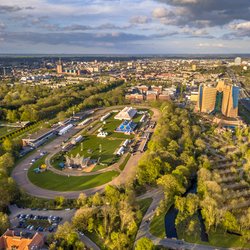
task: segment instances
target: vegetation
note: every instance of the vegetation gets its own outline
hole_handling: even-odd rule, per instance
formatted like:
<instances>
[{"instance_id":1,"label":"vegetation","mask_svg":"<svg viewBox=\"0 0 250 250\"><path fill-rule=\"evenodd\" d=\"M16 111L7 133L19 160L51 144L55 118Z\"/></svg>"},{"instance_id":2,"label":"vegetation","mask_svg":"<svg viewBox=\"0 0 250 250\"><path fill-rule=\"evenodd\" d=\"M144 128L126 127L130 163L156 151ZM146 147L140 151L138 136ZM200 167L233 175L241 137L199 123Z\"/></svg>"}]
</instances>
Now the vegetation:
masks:
<instances>
[{"instance_id":1,"label":"vegetation","mask_svg":"<svg viewBox=\"0 0 250 250\"><path fill-rule=\"evenodd\" d=\"M167 212L167 211L165 208L159 215L155 215L152 220L150 224L150 233L155 236L162 239L166 236L165 227L165 216Z\"/></svg>"},{"instance_id":2,"label":"vegetation","mask_svg":"<svg viewBox=\"0 0 250 250\"><path fill-rule=\"evenodd\" d=\"M149 239L145 237L144 237L140 239L139 239L136 244L135 250L151 250L155 249L153 242Z\"/></svg>"},{"instance_id":3,"label":"vegetation","mask_svg":"<svg viewBox=\"0 0 250 250\"><path fill-rule=\"evenodd\" d=\"M99 159L100 157L100 162L110 165L113 162L115 157L114 153L115 151L123 141L123 140L119 139L115 139L108 136L107 138L100 138L95 135L93 135L91 136L84 137L84 139L82 143L80 143L67 154L71 155L69 154L77 155L78 153L86 157L90 157L93 159ZM82 148L84 150L81 150L81 146Z\"/></svg>"},{"instance_id":4,"label":"vegetation","mask_svg":"<svg viewBox=\"0 0 250 250\"><path fill-rule=\"evenodd\" d=\"M149 207L153 200L152 198L146 198L138 201L138 205L140 206L140 210L142 213L144 215Z\"/></svg>"},{"instance_id":5,"label":"vegetation","mask_svg":"<svg viewBox=\"0 0 250 250\"><path fill-rule=\"evenodd\" d=\"M119 167L120 170L123 171L125 167L127 164L127 163L129 160L131 156L131 155L129 152L126 157Z\"/></svg>"},{"instance_id":6,"label":"vegetation","mask_svg":"<svg viewBox=\"0 0 250 250\"><path fill-rule=\"evenodd\" d=\"M69 223L70 222L66 222L62 225L59 225L57 231L54 235L50 236L48 240L49 244L49 250L56 250L71 249L80 250L85 249L84 243L81 241L78 234L74 229Z\"/></svg>"},{"instance_id":7,"label":"vegetation","mask_svg":"<svg viewBox=\"0 0 250 250\"><path fill-rule=\"evenodd\" d=\"M28 133L32 133L38 130L43 126L50 126L50 123L45 120L52 119L62 120L76 112L86 109L101 106L107 106L120 104L124 104L124 81L117 81L107 84L97 84L94 82L81 83L57 89L52 89L47 86L32 86L29 84L13 85L3 82L0 86L0 117L1 123L6 122L13 123L19 121L32 121L30 126L16 130L8 131L1 127L0 136L0 203L0 231L3 232L9 227L8 217L6 215L8 205L14 201L19 204L29 204L34 207L41 207L56 208L58 205L56 201L48 201L31 197L19 190L14 181L10 176L11 171L14 167L15 163L19 161L19 152L21 147L21 143L20 139ZM109 172L103 175L94 176L86 183L86 178L82 178L76 181L79 189L93 187L109 181L119 173L113 172ZM55 175L48 171L38 176L45 180L45 186L49 187L55 181L58 183L54 186L64 187L63 181L68 181L68 177ZM31 169L29 173L42 187L42 181L37 181L38 177ZM63 205L72 205L72 203L65 200Z\"/></svg>"},{"instance_id":8,"label":"vegetation","mask_svg":"<svg viewBox=\"0 0 250 250\"><path fill-rule=\"evenodd\" d=\"M53 172L48 170L42 173L38 173L38 174L34 172L35 167L34 166L29 169L28 173L28 177L31 182L35 185L42 188L50 190L59 191L78 191L87 189L99 186L106 183L110 182L114 177L118 176L118 172L114 171L110 171L105 173L88 176L74 176L60 175L56 174Z\"/></svg>"},{"instance_id":9,"label":"vegetation","mask_svg":"<svg viewBox=\"0 0 250 250\"><path fill-rule=\"evenodd\" d=\"M120 93L124 90L119 89L107 98L104 93L111 91L117 87L122 85L124 81L118 81L108 84L101 84L97 85L93 82L81 83L56 89L52 89L46 86L15 85L13 86L6 84L1 84L0 89L0 106L2 107L0 110L0 120L6 120L10 122L23 121L31 121L36 122L43 119L54 118L58 113L60 118L64 118L72 114L72 107L75 111L79 111L85 108L95 107L97 106L115 104L121 102L122 95Z\"/></svg>"},{"instance_id":10,"label":"vegetation","mask_svg":"<svg viewBox=\"0 0 250 250\"><path fill-rule=\"evenodd\" d=\"M122 188L118 188L110 186L107 186L103 195L98 193L93 196L85 199L83 202L79 202L81 208L76 213L72 221L74 227L80 231L86 231L89 233L98 235L98 236L108 249L132 249L134 238L138 229L142 217L142 213L135 199L134 193L130 187ZM78 198L82 201L81 197Z\"/></svg>"}]
</instances>

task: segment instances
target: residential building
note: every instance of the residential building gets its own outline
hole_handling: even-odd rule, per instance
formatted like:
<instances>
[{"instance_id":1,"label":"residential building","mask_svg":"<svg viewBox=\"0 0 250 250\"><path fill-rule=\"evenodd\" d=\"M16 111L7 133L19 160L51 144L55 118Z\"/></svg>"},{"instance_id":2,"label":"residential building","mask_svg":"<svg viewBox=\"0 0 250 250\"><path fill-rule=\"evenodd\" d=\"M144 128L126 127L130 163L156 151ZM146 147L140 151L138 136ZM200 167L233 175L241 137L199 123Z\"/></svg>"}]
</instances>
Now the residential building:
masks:
<instances>
[{"instance_id":1,"label":"residential building","mask_svg":"<svg viewBox=\"0 0 250 250\"><path fill-rule=\"evenodd\" d=\"M44 244L44 239L43 235L39 233L35 233L35 235L31 238L26 238L20 235L20 236L15 235L15 232L12 230L7 230L0 238L0 250L8 250L12 249L21 250L26 250L41 249Z\"/></svg>"}]
</instances>

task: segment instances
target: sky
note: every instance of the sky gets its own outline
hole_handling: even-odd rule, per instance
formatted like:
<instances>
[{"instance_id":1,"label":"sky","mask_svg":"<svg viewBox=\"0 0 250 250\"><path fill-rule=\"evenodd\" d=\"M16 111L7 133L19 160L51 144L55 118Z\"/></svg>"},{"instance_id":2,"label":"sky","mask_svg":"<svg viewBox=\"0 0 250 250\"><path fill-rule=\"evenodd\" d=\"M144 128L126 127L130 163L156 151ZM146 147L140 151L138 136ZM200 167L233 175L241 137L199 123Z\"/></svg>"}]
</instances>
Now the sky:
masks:
<instances>
[{"instance_id":1,"label":"sky","mask_svg":"<svg viewBox=\"0 0 250 250\"><path fill-rule=\"evenodd\" d=\"M226 53L250 53L250 0L0 0L0 53L27 53L48 54L52 53L77 54L179 54Z\"/></svg>"}]
</instances>

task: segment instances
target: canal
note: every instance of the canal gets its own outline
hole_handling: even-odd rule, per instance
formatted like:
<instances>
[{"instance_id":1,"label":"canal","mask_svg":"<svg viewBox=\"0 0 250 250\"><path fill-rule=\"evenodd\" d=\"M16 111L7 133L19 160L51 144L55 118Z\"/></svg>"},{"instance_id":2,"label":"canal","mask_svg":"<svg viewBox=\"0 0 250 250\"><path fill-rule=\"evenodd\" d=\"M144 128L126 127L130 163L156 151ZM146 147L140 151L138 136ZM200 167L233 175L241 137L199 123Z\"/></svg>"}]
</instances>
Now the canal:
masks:
<instances>
[{"instance_id":1,"label":"canal","mask_svg":"<svg viewBox=\"0 0 250 250\"><path fill-rule=\"evenodd\" d=\"M175 221L178 214L178 210L176 209L174 205L168 210L168 211L165 216L165 226L166 236L169 238L178 238L177 231L175 225ZM205 225L201 214L201 210L199 210L197 211L200 224L201 232L200 239L203 241L208 242L208 234L207 236ZM189 193L193 193L196 194L197 192L197 179L194 179L191 186L190 187L183 196L184 197L186 197Z\"/></svg>"}]
</instances>

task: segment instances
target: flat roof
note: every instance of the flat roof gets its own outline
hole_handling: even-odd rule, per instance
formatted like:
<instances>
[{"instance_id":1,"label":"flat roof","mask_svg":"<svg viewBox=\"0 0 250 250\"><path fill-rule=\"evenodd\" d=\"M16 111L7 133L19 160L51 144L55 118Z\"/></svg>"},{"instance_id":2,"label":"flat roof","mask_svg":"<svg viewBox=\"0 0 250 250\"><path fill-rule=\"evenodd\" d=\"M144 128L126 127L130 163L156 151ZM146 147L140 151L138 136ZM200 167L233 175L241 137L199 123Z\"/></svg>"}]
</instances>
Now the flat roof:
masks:
<instances>
[{"instance_id":1,"label":"flat roof","mask_svg":"<svg viewBox=\"0 0 250 250\"><path fill-rule=\"evenodd\" d=\"M46 128L42 129L32 134L28 137L27 137L22 140L30 140L35 141L39 139L44 136L45 136L51 132L51 133L55 131L55 129L49 128Z\"/></svg>"}]
</instances>

